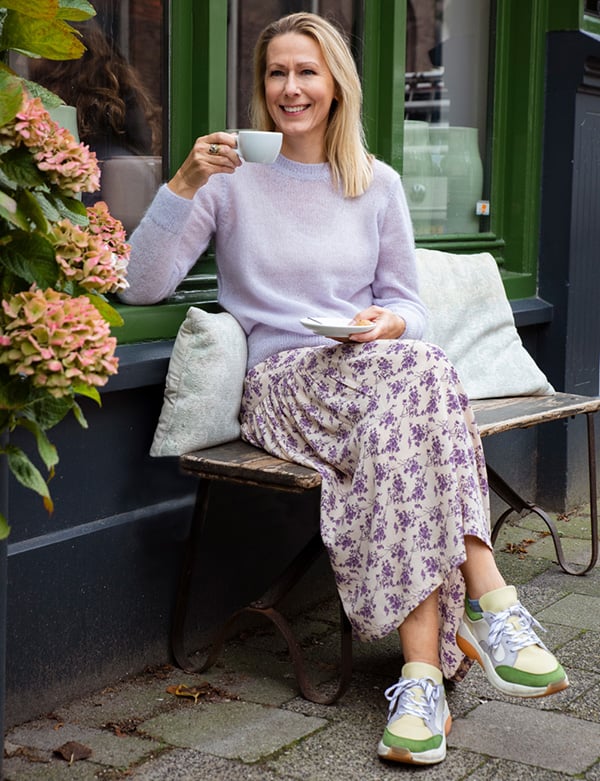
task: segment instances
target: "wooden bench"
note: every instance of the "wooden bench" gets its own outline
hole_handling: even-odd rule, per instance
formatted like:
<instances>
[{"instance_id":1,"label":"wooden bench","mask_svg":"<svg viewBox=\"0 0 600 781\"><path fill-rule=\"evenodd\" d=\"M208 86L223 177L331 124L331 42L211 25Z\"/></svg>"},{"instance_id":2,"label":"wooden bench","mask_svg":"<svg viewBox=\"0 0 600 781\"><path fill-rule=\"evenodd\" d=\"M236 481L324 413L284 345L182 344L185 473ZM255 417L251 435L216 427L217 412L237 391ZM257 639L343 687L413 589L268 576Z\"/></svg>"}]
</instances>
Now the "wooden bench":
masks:
<instances>
[{"instance_id":1,"label":"wooden bench","mask_svg":"<svg viewBox=\"0 0 600 781\"><path fill-rule=\"evenodd\" d=\"M276 458L238 439L227 444L187 454L179 458L182 470L199 478L197 500L186 546L186 553L181 575L171 635L172 652L178 665L186 671L202 672L217 660L224 642L237 618L244 612L260 613L270 619L279 629L287 641L300 692L309 700L325 704L335 702L348 687L352 668L352 638L350 625L341 606L341 653L340 678L333 694L323 694L313 686L307 675L301 648L289 624L276 606L324 550L318 531L265 593L258 599L233 613L217 632L207 658L195 663L185 649L185 628L195 556L200 544L207 514L211 482L224 481L282 491L301 492L318 489L321 482L320 475L314 470ZM591 547L589 563L577 569L567 564L558 532L553 521L541 507L523 498L488 465L489 488L509 506L497 519L492 528L492 541L496 540L500 528L513 512L520 515L534 513L543 520L552 536L559 565L568 574L583 575L596 565L598 557L598 533L594 428L594 413L600 409L600 398L561 393L550 396L534 396L472 401L481 436L488 437L499 433L584 414L587 419Z\"/></svg>"}]
</instances>

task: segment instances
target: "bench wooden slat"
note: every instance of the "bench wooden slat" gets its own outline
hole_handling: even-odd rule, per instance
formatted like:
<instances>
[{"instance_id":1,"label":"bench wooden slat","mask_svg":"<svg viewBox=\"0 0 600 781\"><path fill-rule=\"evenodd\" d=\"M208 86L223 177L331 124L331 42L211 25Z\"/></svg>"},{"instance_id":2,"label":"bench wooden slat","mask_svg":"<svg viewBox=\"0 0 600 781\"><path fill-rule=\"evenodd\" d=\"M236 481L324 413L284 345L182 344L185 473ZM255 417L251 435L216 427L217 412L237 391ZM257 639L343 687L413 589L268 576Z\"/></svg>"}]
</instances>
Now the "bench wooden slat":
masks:
<instances>
[{"instance_id":1,"label":"bench wooden slat","mask_svg":"<svg viewBox=\"0 0 600 781\"><path fill-rule=\"evenodd\" d=\"M270 455L241 440L236 440L222 445L189 453L180 457L180 464L183 470L201 478L225 480L298 492L318 487L321 483L321 475L314 470Z\"/></svg>"},{"instance_id":2,"label":"bench wooden slat","mask_svg":"<svg viewBox=\"0 0 600 781\"><path fill-rule=\"evenodd\" d=\"M200 478L230 481L297 492L319 487L321 483L321 476L315 470L272 456L240 439L222 445L192 452L179 457L182 470ZM534 396L473 400L472 405L481 435L484 437L518 428L527 428L541 423L600 410L600 397L592 397L563 393L550 396Z\"/></svg>"},{"instance_id":3,"label":"bench wooden slat","mask_svg":"<svg viewBox=\"0 0 600 781\"><path fill-rule=\"evenodd\" d=\"M474 400L472 405L481 436L484 437L518 428L526 428L542 423L600 410L600 397L593 397L564 393L557 393L549 396L532 396Z\"/></svg>"}]
</instances>

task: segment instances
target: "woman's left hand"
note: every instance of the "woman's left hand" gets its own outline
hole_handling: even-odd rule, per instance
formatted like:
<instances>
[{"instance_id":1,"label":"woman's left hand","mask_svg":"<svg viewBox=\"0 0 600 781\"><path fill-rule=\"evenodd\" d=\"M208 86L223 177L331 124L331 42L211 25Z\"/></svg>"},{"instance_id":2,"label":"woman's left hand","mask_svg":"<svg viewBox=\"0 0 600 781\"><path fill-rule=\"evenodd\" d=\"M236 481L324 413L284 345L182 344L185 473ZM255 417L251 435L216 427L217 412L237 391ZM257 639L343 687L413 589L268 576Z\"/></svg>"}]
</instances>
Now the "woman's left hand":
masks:
<instances>
[{"instance_id":1,"label":"woman's left hand","mask_svg":"<svg viewBox=\"0 0 600 781\"><path fill-rule=\"evenodd\" d=\"M402 336L406 328L406 323L403 318L387 309L373 305L356 314L353 320L354 324L363 324L363 321L370 321L374 323L375 327L367 332L350 335L348 340L358 342L368 342L380 339L396 339Z\"/></svg>"}]
</instances>

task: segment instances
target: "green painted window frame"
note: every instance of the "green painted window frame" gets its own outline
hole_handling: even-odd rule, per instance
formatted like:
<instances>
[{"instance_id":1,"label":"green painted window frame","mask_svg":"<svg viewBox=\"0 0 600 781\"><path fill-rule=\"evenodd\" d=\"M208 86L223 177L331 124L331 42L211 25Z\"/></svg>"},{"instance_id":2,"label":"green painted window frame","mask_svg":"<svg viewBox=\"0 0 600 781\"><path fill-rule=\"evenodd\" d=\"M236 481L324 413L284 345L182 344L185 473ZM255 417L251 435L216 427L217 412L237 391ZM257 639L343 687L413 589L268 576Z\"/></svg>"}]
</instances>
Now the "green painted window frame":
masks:
<instances>
[{"instance_id":1,"label":"green painted window frame","mask_svg":"<svg viewBox=\"0 0 600 781\"><path fill-rule=\"evenodd\" d=\"M490 127L490 232L457 238L429 237L418 244L456 252L490 251L498 261L509 298L518 299L536 296L540 214L545 52L546 35L549 30L587 28L598 31L596 20L584 18L583 0L527 0L496 0L491 84L493 109ZM227 4L224 0L169 0L170 126L169 168L173 173L183 160L197 136L226 124ZM364 120L369 148L402 173L406 0L363 0L363 52ZM167 303L149 307L122 307L127 324L121 342L173 337L189 304L195 302L188 297L184 302ZM203 305L214 304L214 276L209 266L204 294L199 292L197 302Z\"/></svg>"}]
</instances>

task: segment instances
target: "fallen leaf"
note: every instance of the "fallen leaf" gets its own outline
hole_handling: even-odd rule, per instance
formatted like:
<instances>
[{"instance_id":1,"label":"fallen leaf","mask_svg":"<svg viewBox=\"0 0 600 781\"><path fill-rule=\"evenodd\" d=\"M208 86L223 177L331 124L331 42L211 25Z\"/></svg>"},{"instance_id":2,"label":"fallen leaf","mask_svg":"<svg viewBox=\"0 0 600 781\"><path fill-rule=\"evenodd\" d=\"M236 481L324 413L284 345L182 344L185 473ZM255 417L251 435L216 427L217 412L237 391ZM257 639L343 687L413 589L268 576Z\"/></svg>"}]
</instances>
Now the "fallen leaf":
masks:
<instances>
[{"instance_id":1,"label":"fallen leaf","mask_svg":"<svg viewBox=\"0 0 600 781\"><path fill-rule=\"evenodd\" d=\"M103 729L111 730L116 736L121 737L135 733L142 719L136 718L134 719L128 719L121 722L109 722L102 725Z\"/></svg>"},{"instance_id":2,"label":"fallen leaf","mask_svg":"<svg viewBox=\"0 0 600 781\"><path fill-rule=\"evenodd\" d=\"M196 704L199 697L207 694L211 689L210 685L206 682L204 682L196 686L189 687L184 684L168 686L166 689L167 693L180 697L185 697L194 699L194 703Z\"/></svg>"},{"instance_id":3,"label":"fallen leaf","mask_svg":"<svg viewBox=\"0 0 600 781\"><path fill-rule=\"evenodd\" d=\"M93 751L88 747L75 741L70 741L54 750L53 754L61 757L67 761L71 765L75 761L89 758Z\"/></svg>"}]
</instances>

